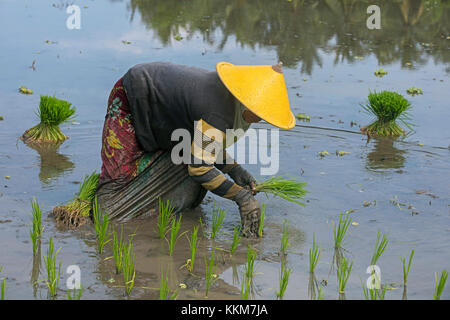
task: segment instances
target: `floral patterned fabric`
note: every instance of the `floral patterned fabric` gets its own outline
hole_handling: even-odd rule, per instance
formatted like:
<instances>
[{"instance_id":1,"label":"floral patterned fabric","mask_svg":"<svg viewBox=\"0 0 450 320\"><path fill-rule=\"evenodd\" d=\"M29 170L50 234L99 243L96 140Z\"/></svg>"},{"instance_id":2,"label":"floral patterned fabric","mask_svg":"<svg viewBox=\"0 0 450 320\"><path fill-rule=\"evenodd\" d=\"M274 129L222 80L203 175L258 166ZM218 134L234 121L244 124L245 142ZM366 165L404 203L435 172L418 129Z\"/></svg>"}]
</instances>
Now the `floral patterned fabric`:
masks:
<instances>
[{"instance_id":1,"label":"floral patterned fabric","mask_svg":"<svg viewBox=\"0 0 450 320\"><path fill-rule=\"evenodd\" d=\"M150 165L152 157L144 152L139 146L136 138L131 116L130 109L126 93L122 84L122 79L119 79L111 91L108 101L107 113L106 113L102 136L102 147L101 151L102 167L99 180L99 184L112 180L120 179L122 181L128 181L135 177L147 167Z\"/></svg>"}]
</instances>

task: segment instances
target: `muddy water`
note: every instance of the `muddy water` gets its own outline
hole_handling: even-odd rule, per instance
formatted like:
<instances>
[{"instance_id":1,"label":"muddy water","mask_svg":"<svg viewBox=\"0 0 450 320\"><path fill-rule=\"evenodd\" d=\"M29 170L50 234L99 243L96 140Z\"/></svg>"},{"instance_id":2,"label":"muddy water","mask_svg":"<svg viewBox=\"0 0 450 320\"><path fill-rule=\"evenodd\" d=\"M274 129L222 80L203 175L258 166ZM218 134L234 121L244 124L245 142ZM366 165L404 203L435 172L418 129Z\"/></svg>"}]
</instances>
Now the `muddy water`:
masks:
<instances>
[{"instance_id":1,"label":"muddy water","mask_svg":"<svg viewBox=\"0 0 450 320\"><path fill-rule=\"evenodd\" d=\"M189 256L186 236L179 239L173 256L169 258L166 241L157 239L154 219L124 224L126 234L135 232L136 286L131 299L157 299L161 269L169 271L171 289L186 283L187 289L179 289L179 297L185 299L204 299L204 257L215 249L218 278L210 292L210 298L239 299L240 281L246 259L246 246L251 243L258 251L252 295L256 299L274 299L278 284L280 232L284 218L290 222L290 246L287 261L292 271L285 299L309 299L308 251L314 234L322 252L314 277L323 287L325 299L338 299L336 271L332 266L334 250L332 224L343 211L352 210L351 217L356 223L350 227L343 254L355 263L346 290L346 299L363 299L361 280L365 282L378 229L388 235L389 245L379 261L382 283L389 285L386 299L401 299L403 295L401 257L415 250L407 290L407 299L431 299L434 287L434 273L450 268L450 206L449 117L450 25L448 1L376 1L382 9L382 30L368 30L365 26L367 6L375 1L285 1L228 2L212 1L206 7L203 1L74 1L81 9L81 30L66 29L66 3L55 1L5 1L0 3L2 49L0 53L0 125L0 264L6 277L6 297L24 299L47 299L45 284L31 285L32 280L44 279L42 267L39 275L29 239L30 199L37 197L47 213L54 206L71 198L78 189L80 180L84 175L100 168L100 140L107 97L114 82L136 63L161 60L213 69L218 60L240 64L272 64L282 60L290 100L294 113L307 113L311 122L298 122L296 129L280 132L280 173L309 182L305 208L258 194L258 200L267 204L265 234L262 240L243 240L234 258L227 255L233 226L240 221L236 206L229 201L210 195L198 209L183 213L182 231L190 231L201 216L209 228L213 200L228 211L222 232L217 240L201 239L195 272L192 276L182 267ZM51 218L46 218L42 252L46 250L49 237L53 237L63 263L59 298L65 299L66 267L79 264L82 273L83 299L124 299L122 279L115 274L110 249L103 255L97 255L92 225L77 231L59 231ZM415 131L404 139L367 139L356 132L372 118L360 111L369 90L398 90L412 102L411 116ZM52 94L70 101L77 107L77 119L61 128L71 138L55 150L35 150L24 145L17 137L36 123L35 111L41 94ZM409 87L421 88L425 94L413 97L405 95ZM248 164L247 168L259 179L264 179L258 165ZM23 95L17 92L21 84L33 90L33 95ZM373 73L382 66L389 74L378 79ZM325 150L330 154L322 158L317 154ZM442 298L450 298L448 285ZM349 152L342 156L336 155L336 150Z\"/></svg>"}]
</instances>

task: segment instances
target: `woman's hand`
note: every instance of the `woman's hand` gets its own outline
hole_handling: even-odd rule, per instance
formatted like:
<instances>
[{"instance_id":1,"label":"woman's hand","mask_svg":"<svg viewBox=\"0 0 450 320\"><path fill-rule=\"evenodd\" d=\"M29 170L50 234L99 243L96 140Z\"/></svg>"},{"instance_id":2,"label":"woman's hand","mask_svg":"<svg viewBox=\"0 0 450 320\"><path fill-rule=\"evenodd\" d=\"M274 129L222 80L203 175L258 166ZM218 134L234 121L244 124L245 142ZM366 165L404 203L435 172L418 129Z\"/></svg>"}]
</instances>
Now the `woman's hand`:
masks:
<instances>
[{"instance_id":1,"label":"woman's hand","mask_svg":"<svg viewBox=\"0 0 450 320\"><path fill-rule=\"evenodd\" d=\"M258 233L260 224L260 216L261 214L260 205L249 190L245 189L241 189L234 199L237 204L238 204L240 213L243 236L248 237L258 237Z\"/></svg>"},{"instance_id":2,"label":"woman's hand","mask_svg":"<svg viewBox=\"0 0 450 320\"><path fill-rule=\"evenodd\" d=\"M250 190L253 195L256 194L256 181L250 173L244 169L239 165L236 165L233 169L228 172L229 176L233 179L236 184L249 190Z\"/></svg>"}]
</instances>

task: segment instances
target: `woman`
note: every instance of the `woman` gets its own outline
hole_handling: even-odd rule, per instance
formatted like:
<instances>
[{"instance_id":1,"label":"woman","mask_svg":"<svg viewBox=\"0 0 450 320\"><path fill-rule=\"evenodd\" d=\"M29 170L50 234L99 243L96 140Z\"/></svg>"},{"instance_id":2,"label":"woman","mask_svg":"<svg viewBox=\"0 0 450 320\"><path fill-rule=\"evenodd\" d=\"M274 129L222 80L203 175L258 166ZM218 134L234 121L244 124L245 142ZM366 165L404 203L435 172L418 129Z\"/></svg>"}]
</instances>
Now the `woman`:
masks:
<instances>
[{"instance_id":1,"label":"woman","mask_svg":"<svg viewBox=\"0 0 450 320\"><path fill-rule=\"evenodd\" d=\"M254 197L255 179L224 152L211 152L211 150L222 150L231 144L226 138L226 130L231 129L247 130L250 124L263 119L281 128L290 129L295 125L295 119L290 110L284 80L280 66L237 66L223 62L217 64L217 71L213 71L163 62L139 64L133 67L116 83L109 97L102 138L102 166L97 193L100 204L111 218L123 221L133 218L155 215L159 200L170 200L176 211L194 207L201 203L207 191L236 202L239 208L244 235L253 236L257 234L260 215L260 205ZM178 129L186 130L192 138L188 163L175 164L171 157L171 151L178 141L172 141L172 133ZM227 173L232 180L225 178Z\"/></svg>"}]
</instances>

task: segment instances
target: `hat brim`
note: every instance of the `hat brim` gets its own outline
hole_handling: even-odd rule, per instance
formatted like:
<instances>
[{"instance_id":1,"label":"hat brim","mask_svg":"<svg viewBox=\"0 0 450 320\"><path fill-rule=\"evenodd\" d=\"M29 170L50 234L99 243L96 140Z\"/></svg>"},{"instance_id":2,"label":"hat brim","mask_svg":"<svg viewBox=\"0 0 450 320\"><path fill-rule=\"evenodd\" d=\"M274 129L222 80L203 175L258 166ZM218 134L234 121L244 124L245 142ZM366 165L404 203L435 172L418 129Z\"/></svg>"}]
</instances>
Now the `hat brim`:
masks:
<instances>
[{"instance_id":1,"label":"hat brim","mask_svg":"<svg viewBox=\"0 0 450 320\"><path fill-rule=\"evenodd\" d=\"M219 62L216 66L217 73L222 82L233 95L237 99L258 117L275 126L284 129L292 129L295 125L295 118L290 109L286 87L283 74L278 66L271 66L267 65L259 66L234 65L226 62Z\"/></svg>"}]
</instances>

